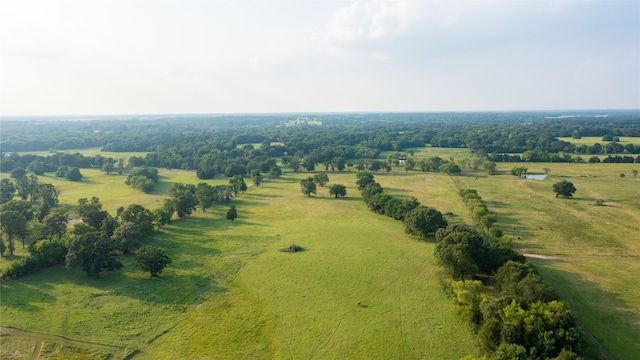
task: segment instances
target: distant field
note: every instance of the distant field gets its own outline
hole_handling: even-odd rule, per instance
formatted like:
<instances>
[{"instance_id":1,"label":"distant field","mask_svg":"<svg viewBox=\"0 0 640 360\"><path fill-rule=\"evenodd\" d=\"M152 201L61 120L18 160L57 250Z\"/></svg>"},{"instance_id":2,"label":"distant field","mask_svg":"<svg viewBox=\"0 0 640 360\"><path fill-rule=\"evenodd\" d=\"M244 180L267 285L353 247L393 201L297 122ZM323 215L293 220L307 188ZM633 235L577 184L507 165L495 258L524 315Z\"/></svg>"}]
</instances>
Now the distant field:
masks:
<instances>
[{"instance_id":1,"label":"distant field","mask_svg":"<svg viewBox=\"0 0 640 360\"><path fill-rule=\"evenodd\" d=\"M82 149L60 150L56 150L56 152L61 153L80 153L86 156L91 156L100 155L106 158L120 159L121 158L125 159L125 164L127 159L132 156L139 156L144 157L148 152L115 152L101 151L100 148L90 148L88 149ZM45 156L54 154L50 151L28 151L26 152L16 152L19 154L31 154Z\"/></svg>"},{"instance_id":2,"label":"distant field","mask_svg":"<svg viewBox=\"0 0 640 360\"><path fill-rule=\"evenodd\" d=\"M226 207L175 222L148 242L167 249L174 261L161 278L152 279L133 268L130 258L124 258L125 268L117 272L104 274L99 278L88 278L78 269L52 269L2 284L2 323L21 328L140 350L135 359L237 358L266 359L312 358L321 359L352 358L396 358L457 359L467 354L476 354L475 341L465 324L454 313L451 301L440 288L438 271L433 258L433 244L419 241L405 234L401 223L370 212L355 189L353 173L330 174L330 180L348 185L347 199L330 198L327 188L320 188L317 196L309 198L300 193L299 180L308 175L303 173L254 187L234 201L240 216L234 223L223 219ZM303 246L305 251L293 254L279 251L293 243Z\"/></svg>"},{"instance_id":3,"label":"distant field","mask_svg":"<svg viewBox=\"0 0 640 360\"><path fill-rule=\"evenodd\" d=\"M547 281L570 306L572 310L595 336L616 359L640 359L640 295L640 279L637 275L640 270L640 245L637 240L640 229L640 178L631 178L631 169L640 169L639 164L587 164L525 163L530 172L542 173L545 167L551 169L551 178L544 180L523 180L511 175L489 176L484 175L455 177L460 186L477 189L491 210L498 214L497 224L507 234L519 239L513 244L524 253L558 256L560 261L532 259ZM551 190L553 182L562 179L572 181L577 189L573 199L555 198ZM500 163L498 169L505 172L523 163ZM595 206L596 199L606 199L605 206ZM620 178L619 173L626 173L628 177Z\"/></svg>"},{"instance_id":4,"label":"distant field","mask_svg":"<svg viewBox=\"0 0 640 360\"><path fill-rule=\"evenodd\" d=\"M569 142L578 145L592 145L598 143L602 145L606 145L609 141L603 141L601 137L583 137L580 139L574 139L571 137L558 137L558 140ZM624 145L629 144L640 145L640 137L626 137L620 136L618 143Z\"/></svg>"}]
</instances>

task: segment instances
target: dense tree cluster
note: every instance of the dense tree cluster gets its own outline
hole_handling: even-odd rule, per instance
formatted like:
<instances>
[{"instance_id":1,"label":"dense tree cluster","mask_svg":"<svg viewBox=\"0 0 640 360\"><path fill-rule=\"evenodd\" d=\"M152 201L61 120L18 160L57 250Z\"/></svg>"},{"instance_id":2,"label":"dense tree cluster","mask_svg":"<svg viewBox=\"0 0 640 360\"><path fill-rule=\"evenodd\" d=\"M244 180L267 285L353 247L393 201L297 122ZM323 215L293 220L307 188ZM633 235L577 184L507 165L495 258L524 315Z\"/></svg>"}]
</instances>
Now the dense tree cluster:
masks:
<instances>
[{"instance_id":1,"label":"dense tree cluster","mask_svg":"<svg viewBox=\"0 0 640 360\"><path fill-rule=\"evenodd\" d=\"M477 329L481 345L494 359L514 359L577 358L586 349L586 342L567 306L558 301L555 292L547 287L533 265L525 261L524 257L512 249L509 242L491 230L494 222L486 226L481 221L485 234L481 235L462 225L451 225L437 232L435 254L437 261L454 280L448 284L453 297L457 312ZM478 221L489 212L476 190L464 189L459 192ZM478 274L495 275L495 289L497 294L487 290L480 281L474 280Z\"/></svg>"},{"instance_id":2,"label":"dense tree cluster","mask_svg":"<svg viewBox=\"0 0 640 360\"><path fill-rule=\"evenodd\" d=\"M360 171L356 173L356 183L364 201L371 210L379 214L388 216L397 220L403 221L405 225L405 231L410 234L423 238L435 233L439 228L445 227L447 223L442 214L438 210L420 205L416 198L401 199L385 194L380 184L376 182L373 175L366 171Z\"/></svg>"},{"instance_id":3,"label":"dense tree cluster","mask_svg":"<svg viewBox=\"0 0 640 360\"><path fill-rule=\"evenodd\" d=\"M82 221L69 228L69 215L66 209L60 208L50 208L44 217L33 216L42 212L43 202L39 211L32 211L32 203L20 200L11 200L0 205L0 221L3 235L7 242L2 242L2 254L13 255L15 238L21 239L25 248L25 239L29 239L28 251L31 255L17 260L13 260L1 275L3 279L23 275L58 264L73 266L78 265L89 275L96 275L105 270L110 271L119 269L122 265L117 258L119 254L135 252L145 238L151 235L157 222L156 216L149 210L135 204L119 209L115 218L105 210L97 197L79 199L74 211Z\"/></svg>"}]
</instances>

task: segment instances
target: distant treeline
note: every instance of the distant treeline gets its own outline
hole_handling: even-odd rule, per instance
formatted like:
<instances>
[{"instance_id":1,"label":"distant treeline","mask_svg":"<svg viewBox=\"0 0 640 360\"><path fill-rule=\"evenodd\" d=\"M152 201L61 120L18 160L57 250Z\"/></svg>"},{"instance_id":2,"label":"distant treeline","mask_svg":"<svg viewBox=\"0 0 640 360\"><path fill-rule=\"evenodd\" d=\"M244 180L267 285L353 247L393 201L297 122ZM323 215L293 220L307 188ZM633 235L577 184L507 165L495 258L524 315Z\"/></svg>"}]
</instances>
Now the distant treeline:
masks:
<instances>
[{"instance_id":1,"label":"distant treeline","mask_svg":"<svg viewBox=\"0 0 640 360\"><path fill-rule=\"evenodd\" d=\"M3 120L3 130L0 134L0 148L3 158L12 152L21 151L63 150L96 147L113 152L149 152L145 157L133 157L132 166L148 166L197 170L203 168L220 173L234 163L251 169L250 162L263 162L267 158L289 156L308 161L304 168L311 167L310 163L334 164L351 159L374 159L383 151L400 151L430 144L435 147L468 148L481 157L488 157L493 161L507 161L581 161L573 156L607 154L623 156L619 162L630 162L623 155L640 154L640 145L616 143L615 136L640 136L640 111L607 111L607 117L601 117L595 112L586 112L584 116L572 116L547 112L483 113L425 113L317 114L140 116L127 118L117 117L88 121ZM583 136L603 136L603 144L578 145L558 140L558 136L579 138ZM100 167L97 163L85 163L76 167Z\"/></svg>"}]
</instances>

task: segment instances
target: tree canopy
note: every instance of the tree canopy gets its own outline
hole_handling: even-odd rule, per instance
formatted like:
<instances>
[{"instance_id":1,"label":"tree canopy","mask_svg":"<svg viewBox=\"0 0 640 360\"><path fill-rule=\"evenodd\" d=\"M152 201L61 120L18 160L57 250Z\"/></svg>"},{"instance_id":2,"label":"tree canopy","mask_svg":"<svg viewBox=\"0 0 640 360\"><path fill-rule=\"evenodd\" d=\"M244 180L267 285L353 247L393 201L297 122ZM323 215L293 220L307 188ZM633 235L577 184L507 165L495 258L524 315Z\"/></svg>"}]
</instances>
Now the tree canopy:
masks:
<instances>
[{"instance_id":1,"label":"tree canopy","mask_svg":"<svg viewBox=\"0 0 640 360\"><path fill-rule=\"evenodd\" d=\"M555 197L562 196L566 198L567 197L572 197L575 192L577 191L573 184L573 183L570 182L565 180L560 181L553 184L553 190L555 194Z\"/></svg>"},{"instance_id":2,"label":"tree canopy","mask_svg":"<svg viewBox=\"0 0 640 360\"><path fill-rule=\"evenodd\" d=\"M164 249L148 246L144 246L137 251L134 260L134 264L140 268L143 272L149 272L152 277L155 277L162 272L164 268L171 264L172 260L166 253Z\"/></svg>"}]
</instances>

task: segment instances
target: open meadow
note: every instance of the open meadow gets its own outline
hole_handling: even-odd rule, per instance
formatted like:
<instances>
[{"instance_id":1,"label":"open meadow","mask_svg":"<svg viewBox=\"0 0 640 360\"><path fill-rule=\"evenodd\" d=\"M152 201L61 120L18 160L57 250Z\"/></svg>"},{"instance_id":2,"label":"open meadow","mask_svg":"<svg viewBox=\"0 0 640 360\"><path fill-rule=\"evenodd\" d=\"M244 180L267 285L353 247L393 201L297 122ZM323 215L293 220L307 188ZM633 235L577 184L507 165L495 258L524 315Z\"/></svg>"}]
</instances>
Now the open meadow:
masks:
<instances>
[{"instance_id":1,"label":"open meadow","mask_svg":"<svg viewBox=\"0 0 640 360\"><path fill-rule=\"evenodd\" d=\"M78 269L53 268L2 284L2 324L30 331L3 334L3 354L21 347L22 353L71 352L81 358L100 358L106 352L117 358L133 353L135 359L232 358L393 358L454 359L479 352L471 330L455 314L452 304L439 286L440 275L433 256L433 244L405 235L402 223L368 211L355 186L354 172L329 173L330 185L318 188L318 196L306 197L300 193L299 181L310 174L289 174L254 188L232 200L240 216L234 223L224 219L225 205L173 222L146 242L166 249L174 262L159 278L151 278L134 268L131 257L124 257L124 269L89 279ZM459 176L428 172L404 171L400 166L374 175L388 194L400 197L416 197L421 203L449 213L449 223L473 224L471 216L457 192L459 188L475 188L498 218L496 226L514 239L514 246L526 254L548 256L552 259L529 258L605 350L591 348L589 355L594 358L637 359L640 355L640 296L638 292L640 209L640 179L631 175L636 164L498 163L498 176L466 170ZM62 189L61 205L72 208L80 197L98 196L108 211L133 203L155 208L173 183L199 183L192 171L160 170L160 182L151 195L124 185L125 175L107 175L99 171L82 169L85 178L77 183L48 175L39 178ZM460 149L417 148L415 157L471 158ZM551 184L561 179L572 181L578 190L572 199L554 198ZM525 180L508 174L513 166L526 166L529 173L551 173L546 180ZM327 193L331 183L347 184L347 198L335 199ZM280 251L294 243L305 248L304 252L288 253ZM225 184L229 179L218 175L210 184ZM604 207L595 203L604 199Z\"/></svg>"},{"instance_id":2,"label":"open meadow","mask_svg":"<svg viewBox=\"0 0 640 360\"><path fill-rule=\"evenodd\" d=\"M555 289L580 320L615 359L636 359L640 357L640 294L640 279L637 275L640 270L640 245L638 241L640 229L640 178L626 177L621 179L619 173L630 174L632 169L640 169L639 164L498 163L498 171L506 173L515 166L527 166L530 173L543 173L545 168L550 169L551 176L544 180L526 180L510 175L489 176L482 174L454 177L461 187L477 189L491 211L497 214L497 226L515 239L514 246L524 253L556 257L552 259L530 258L544 277L546 282ZM572 199L554 198L551 185L558 180L569 180L578 189ZM595 205L598 199L605 200L604 206Z\"/></svg>"},{"instance_id":3,"label":"open meadow","mask_svg":"<svg viewBox=\"0 0 640 360\"><path fill-rule=\"evenodd\" d=\"M433 244L419 241L405 234L401 223L369 212L355 188L353 173L330 174L331 182L348 185L347 199L330 198L327 187L318 189L318 196L306 197L300 193L299 182L306 174L290 175L255 188L233 200L240 216L234 223L224 219L224 209L219 207L173 223L147 242L166 249L174 262L159 278L151 278L133 267L131 258L125 258L122 270L91 279L78 269L53 268L2 284L2 324L35 332L11 337L24 340L23 353L36 350L43 356L41 337L59 335L94 343L73 342L76 347L105 345L115 357L135 351L135 359L219 358L226 359L251 358L309 358L324 359L347 358L415 358L428 359L457 358L477 352L475 341L467 326L455 315L451 301L440 288L438 271L433 256ZM63 200L70 206L80 197L92 197L91 186ZM298 253L280 252L294 242L306 250ZM125 184L113 182L110 193L127 190ZM152 207L154 195L139 193L137 200L148 197L145 203ZM107 174L94 176L107 182ZM100 199L107 203L107 193Z\"/></svg>"}]
</instances>

